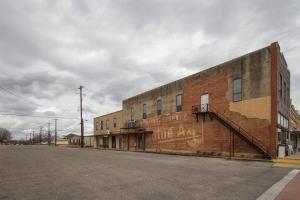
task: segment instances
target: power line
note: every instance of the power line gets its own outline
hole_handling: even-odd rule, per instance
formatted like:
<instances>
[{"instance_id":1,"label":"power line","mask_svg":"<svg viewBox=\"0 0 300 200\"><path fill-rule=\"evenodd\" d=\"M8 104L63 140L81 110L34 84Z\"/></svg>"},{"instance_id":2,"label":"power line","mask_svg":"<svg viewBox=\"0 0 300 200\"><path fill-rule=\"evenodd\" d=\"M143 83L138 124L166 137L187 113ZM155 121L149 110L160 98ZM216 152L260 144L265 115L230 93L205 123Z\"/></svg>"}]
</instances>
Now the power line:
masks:
<instances>
[{"instance_id":1,"label":"power line","mask_svg":"<svg viewBox=\"0 0 300 200\"><path fill-rule=\"evenodd\" d=\"M40 128L6 128L4 129L13 130L21 130L28 131L37 130ZM68 129L57 129L57 131L65 131ZM45 126L40 126L43 127ZM72 126L71 128L73 128Z\"/></svg>"},{"instance_id":2,"label":"power line","mask_svg":"<svg viewBox=\"0 0 300 200\"><path fill-rule=\"evenodd\" d=\"M26 102L32 104L34 104L38 106L44 106L39 104L38 104L31 101L19 95L18 95L11 91L1 86L0 85L0 89L18 98L19 99L21 99Z\"/></svg>"},{"instance_id":3,"label":"power line","mask_svg":"<svg viewBox=\"0 0 300 200\"><path fill-rule=\"evenodd\" d=\"M5 92L13 96L18 98L19 101L20 99L26 102L27 103L33 104L40 107L52 107L50 106L39 104L38 104L25 98L22 96L15 93L8 89L3 87L4 86L0 86L0 89ZM71 88L74 89L76 88Z\"/></svg>"},{"instance_id":4,"label":"power line","mask_svg":"<svg viewBox=\"0 0 300 200\"><path fill-rule=\"evenodd\" d=\"M74 119L74 120L77 119L79 118L72 117L58 116L54 116L40 115L36 115L24 114L8 113L1 113L0 111L0 116L11 116L26 117L30 117L45 118L50 118L65 119L71 119L69 120Z\"/></svg>"}]
</instances>

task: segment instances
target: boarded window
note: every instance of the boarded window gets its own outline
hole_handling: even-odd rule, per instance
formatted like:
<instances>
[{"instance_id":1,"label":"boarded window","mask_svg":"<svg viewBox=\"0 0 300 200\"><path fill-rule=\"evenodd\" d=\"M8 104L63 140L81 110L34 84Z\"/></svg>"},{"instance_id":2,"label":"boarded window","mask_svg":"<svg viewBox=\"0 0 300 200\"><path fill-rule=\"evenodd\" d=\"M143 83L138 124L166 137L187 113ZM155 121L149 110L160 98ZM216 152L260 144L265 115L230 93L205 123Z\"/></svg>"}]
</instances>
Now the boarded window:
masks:
<instances>
[{"instance_id":1,"label":"boarded window","mask_svg":"<svg viewBox=\"0 0 300 200\"><path fill-rule=\"evenodd\" d=\"M162 104L161 100L157 100L157 105L156 103L157 111L157 115L161 115L162 111Z\"/></svg>"},{"instance_id":2,"label":"boarded window","mask_svg":"<svg viewBox=\"0 0 300 200\"><path fill-rule=\"evenodd\" d=\"M106 123L106 129L109 129L109 120L107 118Z\"/></svg>"},{"instance_id":3,"label":"boarded window","mask_svg":"<svg viewBox=\"0 0 300 200\"><path fill-rule=\"evenodd\" d=\"M181 112L182 110L182 95L177 95L176 98L176 110L177 112Z\"/></svg>"},{"instance_id":4,"label":"boarded window","mask_svg":"<svg viewBox=\"0 0 300 200\"><path fill-rule=\"evenodd\" d=\"M242 99L242 80L240 79L235 79L233 82L233 100L234 102L239 101L243 100Z\"/></svg>"},{"instance_id":5,"label":"boarded window","mask_svg":"<svg viewBox=\"0 0 300 200\"><path fill-rule=\"evenodd\" d=\"M132 106L130 109L130 117L131 121L134 121L134 111Z\"/></svg>"},{"instance_id":6,"label":"boarded window","mask_svg":"<svg viewBox=\"0 0 300 200\"><path fill-rule=\"evenodd\" d=\"M117 125L116 118L113 118L113 126L115 129Z\"/></svg>"},{"instance_id":7,"label":"boarded window","mask_svg":"<svg viewBox=\"0 0 300 200\"><path fill-rule=\"evenodd\" d=\"M100 125L100 129L103 130L103 121L101 121Z\"/></svg>"},{"instance_id":8,"label":"boarded window","mask_svg":"<svg viewBox=\"0 0 300 200\"><path fill-rule=\"evenodd\" d=\"M146 104L143 104L143 119L146 119L147 117L147 109Z\"/></svg>"}]
</instances>

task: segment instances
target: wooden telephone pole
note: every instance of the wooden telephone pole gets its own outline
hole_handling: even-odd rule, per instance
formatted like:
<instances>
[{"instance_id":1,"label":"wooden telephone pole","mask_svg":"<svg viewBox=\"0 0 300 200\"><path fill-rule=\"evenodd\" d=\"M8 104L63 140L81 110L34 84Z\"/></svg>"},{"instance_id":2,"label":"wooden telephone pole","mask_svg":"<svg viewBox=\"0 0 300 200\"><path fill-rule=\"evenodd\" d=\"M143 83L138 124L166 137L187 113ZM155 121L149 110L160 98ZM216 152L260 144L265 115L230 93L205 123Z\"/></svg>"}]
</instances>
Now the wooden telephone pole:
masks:
<instances>
[{"instance_id":1,"label":"wooden telephone pole","mask_svg":"<svg viewBox=\"0 0 300 200\"><path fill-rule=\"evenodd\" d=\"M51 140L50 127L50 121L48 124L48 145L51 145Z\"/></svg>"},{"instance_id":2,"label":"wooden telephone pole","mask_svg":"<svg viewBox=\"0 0 300 200\"><path fill-rule=\"evenodd\" d=\"M34 132L33 130L32 137L32 144L34 144Z\"/></svg>"},{"instance_id":3,"label":"wooden telephone pole","mask_svg":"<svg viewBox=\"0 0 300 200\"><path fill-rule=\"evenodd\" d=\"M42 142L42 128L44 127L40 126L39 139L39 144L43 143Z\"/></svg>"},{"instance_id":4,"label":"wooden telephone pole","mask_svg":"<svg viewBox=\"0 0 300 200\"><path fill-rule=\"evenodd\" d=\"M57 120L59 119L54 119L55 123L55 147L57 144Z\"/></svg>"},{"instance_id":5,"label":"wooden telephone pole","mask_svg":"<svg viewBox=\"0 0 300 200\"><path fill-rule=\"evenodd\" d=\"M82 107L82 92L83 86L81 86L79 87L80 93L80 109L81 121L80 125L81 123L81 148L85 147L84 146L84 124L83 120Z\"/></svg>"}]
</instances>

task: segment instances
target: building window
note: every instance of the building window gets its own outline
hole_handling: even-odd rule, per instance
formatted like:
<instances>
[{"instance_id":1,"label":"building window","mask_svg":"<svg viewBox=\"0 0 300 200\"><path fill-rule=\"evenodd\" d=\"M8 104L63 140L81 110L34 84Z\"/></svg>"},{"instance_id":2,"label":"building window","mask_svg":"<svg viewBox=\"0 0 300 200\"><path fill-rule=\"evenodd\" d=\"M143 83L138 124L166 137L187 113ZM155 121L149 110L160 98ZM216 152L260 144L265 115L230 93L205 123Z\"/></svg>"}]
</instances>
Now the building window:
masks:
<instances>
[{"instance_id":1,"label":"building window","mask_svg":"<svg viewBox=\"0 0 300 200\"><path fill-rule=\"evenodd\" d=\"M282 134L281 129L278 129L277 133L278 131L278 144L281 144L282 142Z\"/></svg>"},{"instance_id":2,"label":"building window","mask_svg":"<svg viewBox=\"0 0 300 200\"><path fill-rule=\"evenodd\" d=\"M280 73L280 89L279 91L280 95L281 100L282 98L282 75Z\"/></svg>"},{"instance_id":3,"label":"building window","mask_svg":"<svg viewBox=\"0 0 300 200\"><path fill-rule=\"evenodd\" d=\"M289 120L281 114L279 112L278 114L278 120L277 118L278 124L279 126L287 129L289 128Z\"/></svg>"},{"instance_id":4,"label":"building window","mask_svg":"<svg viewBox=\"0 0 300 200\"><path fill-rule=\"evenodd\" d=\"M130 109L130 117L131 121L134 121L134 111L132 106Z\"/></svg>"},{"instance_id":5,"label":"building window","mask_svg":"<svg viewBox=\"0 0 300 200\"><path fill-rule=\"evenodd\" d=\"M289 103L290 95L290 90L288 86L287 88L287 105Z\"/></svg>"},{"instance_id":6,"label":"building window","mask_svg":"<svg viewBox=\"0 0 300 200\"><path fill-rule=\"evenodd\" d=\"M143 119L146 119L147 117L147 109L146 104L143 104Z\"/></svg>"},{"instance_id":7,"label":"building window","mask_svg":"<svg viewBox=\"0 0 300 200\"><path fill-rule=\"evenodd\" d=\"M96 130L97 132L98 128L99 123L97 121L96 123Z\"/></svg>"},{"instance_id":8,"label":"building window","mask_svg":"<svg viewBox=\"0 0 300 200\"><path fill-rule=\"evenodd\" d=\"M109 120L107 118L106 123L106 129L109 129Z\"/></svg>"},{"instance_id":9,"label":"building window","mask_svg":"<svg viewBox=\"0 0 300 200\"><path fill-rule=\"evenodd\" d=\"M240 79L235 79L233 82L233 100L234 102L239 101L243 100L242 99L242 80Z\"/></svg>"},{"instance_id":10,"label":"building window","mask_svg":"<svg viewBox=\"0 0 300 200\"><path fill-rule=\"evenodd\" d=\"M284 82L284 95L283 93L284 97L284 103L286 103L286 95L287 97L286 93L287 95L286 88L286 82Z\"/></svg>"},{"instance_id":11,"label":"building window","mask_svg":"<svg viewBox=\"0 0 300 200\"><path fill-rule=\"evenodd\" d=\"M113 118L113 126L115 129L117 125L116 118Z\"/></svg>"},{"instance_id":12,"label":"building window","mask_svg":"<svg viewBox=\"0 0 300 200\"><path fill-rule=\"evenodd\" d=\"M103 121L101 121L100 124L100 129L103 130Z\"/></svg>"},{"instance_id":13,"label":"building window","mask_svg":"<svg viewBox=\"0 0 300 200\"><path fill-rule=\"evenodd\" d=\"M181 112L182 110L182 95L177 95L176 98L176 112Z\"/></svg>"},{"instance_id":14,"label":"building window","mask_svg":"<svg viewBox=\"0 0 300 200\"><path fill-rule=\"evenodd\" d=\"M156 104L157 111L157 115L161 115L162 109L162 105L161 100L157 100L157 106Z\"/></svg>"}]
</instances>

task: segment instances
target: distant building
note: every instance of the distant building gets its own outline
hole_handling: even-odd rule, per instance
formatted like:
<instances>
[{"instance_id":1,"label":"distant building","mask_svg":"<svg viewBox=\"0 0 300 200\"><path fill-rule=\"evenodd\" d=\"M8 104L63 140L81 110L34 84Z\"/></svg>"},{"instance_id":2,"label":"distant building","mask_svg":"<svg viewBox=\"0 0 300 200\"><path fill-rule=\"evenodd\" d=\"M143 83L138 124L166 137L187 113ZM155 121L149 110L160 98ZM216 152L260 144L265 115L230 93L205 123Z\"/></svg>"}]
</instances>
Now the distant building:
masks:
<instances>
[{"instance_id":1,"label":"distant building","mask_svg":"<svg viewBox=\"0 0 300 200\"><path fill-rule=\"evenodd\" d=\"M125 148L124 144L126 144L126 138L121 135L120 135L123 124L122 111L117 111L112 113L98 117L94 118L94 130L95 142L94 146L100 148L124 149Z\"/></svg>"},{"instance_id":2,"label":"distant building","mask_svg":"<svg viewBox=\"0 0 300 200\"><path fill-rule=\"evenodd\" d=\"M81 139L79 134L71 133L67 135L63 138L68 140L68 144L71 145L80 145L80 139Z\"/></svg>"},{"instance_id":3,"label":"distant building","mask_svg":"<svg viewBox=\"0 0 300 200\"><path fill-rule=\"evenodd\" d=\"M60 138L58 139L57 140L56 144L59 145L68 145L69 144L67 139Z\"/></svg>"},{"instance_id":4,"label":"distant building","mask_svg":"<svg viewBox=\"0 0 300 200\"><path fill-rule=\"evenodd\" d=\"M78 134L71 133L64 137L67 141L68 145L72 145L79 146L81 145L81 136ZM92 135L88 136L84 136L84 146L87 147L93 147L94 145L94 136Z\"/></svg>"},{"instance_id":5,"label":"distant building","mask_svg":"<svg viewBox=\"0 0 300 200\"><path fill-rule=\"evenodd\" d=\"M84 136L84 146L87 147L93 147L94 145L94 136L92 135L87 135L89 136Z\"/></svg>"},{"instance_id":6,"label":"distant building","mask_svg":"<svg viewBox=\"0 0 300 200\"><path fill-rule=\"evenodd\" d=\"M294 146L293 147L295 150L300 151L300 116L298 112L295 109L294 105L291 105L290 112L290 141L289 143Z\"/></svg>"},{"instance_id":7,"label":"distant building","mask_svg":"<svg viewBox=\"0 0 300 200\"><path fill-rule=\"evenodd\" d=\"M231 156L255 156L276 157L279 144L285 145L289 134L290 106L290 73L278 43L272 43L271 45L216 66L151 90L123 100L121 111L94 118L94 134L96 139L95 146L102 148L136 151L182 153L208 155Z\"/></svg>"}]
</instances>

